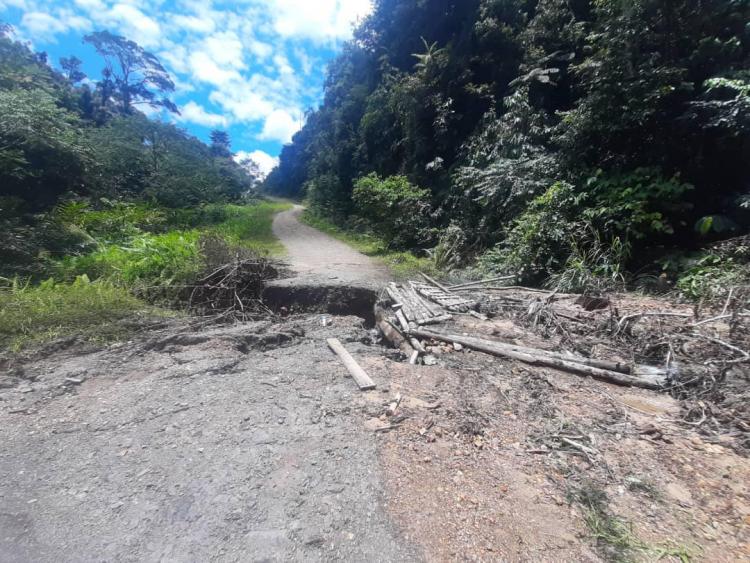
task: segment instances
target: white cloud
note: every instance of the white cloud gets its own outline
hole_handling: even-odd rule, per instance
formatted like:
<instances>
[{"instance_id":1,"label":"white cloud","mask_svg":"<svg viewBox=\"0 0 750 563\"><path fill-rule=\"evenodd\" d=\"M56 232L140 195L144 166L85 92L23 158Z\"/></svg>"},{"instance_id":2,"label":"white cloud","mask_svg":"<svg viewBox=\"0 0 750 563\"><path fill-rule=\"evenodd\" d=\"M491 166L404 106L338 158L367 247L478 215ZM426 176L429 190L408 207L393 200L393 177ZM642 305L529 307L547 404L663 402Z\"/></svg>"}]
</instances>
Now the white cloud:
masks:
<instances>
[{"instance_id":1,"label":"white cloud","mask_svg":"<svg viewBox=\"0 0 750 563\"><path fill-rule=\"evenodd\" d=\"M225 116L218 114L208 112L205 108L193 101L189 101L179 109L181 114L178 118L179 121L189 122L207 127L227 127L228 121Z\"/></svg>"},{"instance_id":2,"label":"white cloud","mask_svg":"<svg viewBox=\"0 0 750 563\"><path fill-rule=\"evenodd\" d=\"M265 120L262 131L258 138L262 140L273 140L285 143L291 142L293 135L302 128L299 120L295 120L290 113L284 110L277 109L268 115Z\"/></svg>"},{"instance_id":3,"label":"white cloud","mask_svg":"<svg viewBox=\"0 0 750 563\"><path fill-rule=\"evenodd\" d=\"M221 105L223 109L230 113L239 121L256 121L262 119L274 111L274 105L258 93L250 91L246 91L241 84L231 89L218 90L211 93L210 100L215 103Z\"/></svg>"},{"instance_id":4,"label":"white cloud","mask_svg":"<svg viewBox=\"0 0 750 563\"><path fill-rule=\"evenodd\" d=\"M186 30L198 33L211 33L216 29L216 24L214 20L210 18L203 18L193 15L186 16L184 15L173 15L170 23L175 27L182 30Z\"/></svg>"},{"instance_id":5,"label":"white cloud","mask_svg":"<svg viewBox=\"0 0 750 563\"><path fill-rule=\"evenodd\" d=\"M26 0L4 0L0 2L0 11L9 8L9 7L18 8L25 11L29 9L28 5Z\"/></svg>"},{"instance_id":6,"label":"white cloud","mask_svg":"<svg viewBox=\"0 0 750 563\"><path fill-rule=\"evenodd\" d=\"M234 158L236 162L240 162L248 158L255 162L258 166L261 173L262 179L265 179L272 170L279 164L279 160L277 157L273 157L267 153L261 150L256 150L250 153L243 151L237 152Z\"/></svg>"},{"instance_id":7,"label":"white cloud","mask_svg":"<svg viewBox=\"0 0 750 563\"><path fill-rule=\"evenodd\" d=\"M283 37L291 37L306 38L318 41L326 41L347 39L351 37L354 23L371 12L372 5L370 0L318 0L314 1L306 0L263 0L272 16L274 30Z\"/></svg>"},{"instance_id":8,"label":"white cloud","mask_svg":"<svg viewBox=\"0 0 750 563\"><path fill-rule=\"evenodd\" d=\"M273 46L267 43L257 40L252 40L249 45L250 52L260 59L264 59L269 57L273 52Z\"/></svg>"},{"instance_id":9,"label":"white cloud","mask_svg":"<svg viewBox=\"0 0 750 563\"><path fill-rule=\"evenodd\" d=\"M233 81L241 81L242 77L238 71L234 69L226 69L221 67L206 53L201 51L190 55L189 62L191 69L193 78L199 81L218 86L223 86Z\"/></svg>"},{"instance_id":10,"label":"white cloud","mask_svg":"<svg viewBox=\"0 0 750 563\"><path fill-rule=\"evenodd\" d=\"M85 18L76 15L69 10L62 10L54 15L46 12L38 11L32 11L24 14L21 21L21 25L34 39L45 39L48 41L55 41L55 36L72 30L79 31L86 31L91 29L91 22Z\"/></svg>"},{"instance_id":11,"label":"white cloud","mask_svg":"<svg viewBox=\"0 0 750 563\"><path fill-rule=\"evenodd\" d=\"M105 13L98 16L95 11L91 11L91 16L97 19L97 21L108 25L118 25L120 32L130 39L134 40L142 46L148 48L158 46L162 38L162 31L158 22L145 14L135 6L125 3L118 3Z\"/></svg>"}]
</instances>

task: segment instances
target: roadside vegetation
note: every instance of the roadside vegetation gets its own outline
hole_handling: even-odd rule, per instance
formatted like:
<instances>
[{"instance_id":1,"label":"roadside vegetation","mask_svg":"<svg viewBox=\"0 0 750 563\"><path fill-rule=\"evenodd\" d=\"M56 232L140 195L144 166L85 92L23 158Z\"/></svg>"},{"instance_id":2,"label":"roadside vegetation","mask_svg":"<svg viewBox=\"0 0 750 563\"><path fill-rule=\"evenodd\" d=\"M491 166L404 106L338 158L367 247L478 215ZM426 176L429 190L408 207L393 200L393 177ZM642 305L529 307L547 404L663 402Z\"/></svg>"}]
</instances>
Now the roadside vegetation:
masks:
<instances>
[{"instance_id":1,"label":"roadside vegetation","mask_svg":"<svg viewBox=\"0 0 750 563\"><path fill-rule=\"evenodd\" d=\"M431 257L440 269L478 268L483 273L515 274L519 283L592 293L629 288L675 293L687 299L725 299L732 286L750 284L750 192L750 78L749 3L726 0L703 2L655 0L634 1L478 0L457 3L378 0L343 53L330 65L325 101L281 154L279 167L266 179L265 189L276 195L307 198L312 212L351 233L370 232L384 252L409 252Z\"/></svg>"},{"instance_id":2,"label":"roadside vegetation","mask_svg":"<svg viewBox=\"0 0 750 563\"><path fill-rule=\"evenodd\" d=\"M105 58L107 71L87 82L75 57L62 59L56 71L44 53L33 53L26 44L12 40L12 31L4 25L0 30L0 233L0 346L18 350L25 345L71 335L100 342L116 339L184 308L184 288L194 283L221 259L278 254L283 250L271 233L272 216L287 206L258 198L259 173L253 162L234 162L228 134L214 130L209 146L171 124L148 118L135 108L142 103L171 113L178 110L168 98L174 84L157 59L130 40L100 31L83 38Z\"/></svg>"}]
</instances>

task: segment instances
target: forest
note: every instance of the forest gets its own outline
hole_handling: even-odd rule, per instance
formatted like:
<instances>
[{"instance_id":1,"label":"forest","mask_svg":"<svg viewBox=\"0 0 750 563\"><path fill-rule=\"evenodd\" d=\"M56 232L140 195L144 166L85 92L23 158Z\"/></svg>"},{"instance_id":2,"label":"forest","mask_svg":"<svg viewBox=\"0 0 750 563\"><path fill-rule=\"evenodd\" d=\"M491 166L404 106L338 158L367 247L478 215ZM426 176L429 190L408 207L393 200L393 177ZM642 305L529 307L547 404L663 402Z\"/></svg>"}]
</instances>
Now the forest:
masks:
<instances>
[{"instance_id":1,"label":"forest","mask_svg":"<svg viewBox=\"0 0 750 563\"><path fill-rule=\"evenodd\" d=\"M107 332L103 325L144 312L163 314L150 305L173 305L184 285L196 281L212 263L238 253L276 251L278 246L270 232L271 218L283 205L258 200L259 171L253 161L234 162L227 132L213 131L210 147L166 120L148 118L145 109L179 112L169 98L175 83L156 57L134 42L102 30L84 37L101 56L103 69L100 77L88 77L80 70L81 61L71 56L53 64L44 53L33 52L26 44L13 39L11 27L3 25L0 37L0 268L0 344L18 345L25 340L47 339L83 330L100 336Z\"/></svg>"},{"instance_id":2,"label":"forest","mask_svg":"<svg viewBox=\"0 0 750 563\"><path fill-rule=\"evenodd\" d=\"M307 198L313 221L342 225L351 232L370 231L394 249L408 249L429 257L441 268L474 268L484 272L516 273L521 281L577 292L633 287L659 291L675 288L688 298L714 297L747 279L750 244L750 2L743 0L434 0L429 1L379 0L329 69L322 106L308 113L306 123L282 153L280 164L263 187L275 195Z\"/></svg>"}]
</instances>

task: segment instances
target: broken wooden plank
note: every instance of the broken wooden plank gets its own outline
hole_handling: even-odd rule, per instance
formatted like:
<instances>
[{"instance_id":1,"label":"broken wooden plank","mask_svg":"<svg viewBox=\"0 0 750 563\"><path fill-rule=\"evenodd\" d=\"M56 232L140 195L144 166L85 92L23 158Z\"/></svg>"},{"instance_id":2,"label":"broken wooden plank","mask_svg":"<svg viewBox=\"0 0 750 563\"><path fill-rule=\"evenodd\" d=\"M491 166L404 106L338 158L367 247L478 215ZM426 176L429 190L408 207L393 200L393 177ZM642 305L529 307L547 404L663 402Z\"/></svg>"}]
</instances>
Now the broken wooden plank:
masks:
<instances>
[{"instance_id":1,"label":"broken wooden plank","mask_svg":"<svg viewBox=\"0 0 750 563\"><path fill-rule=\"evenodd\" d=\"M420 272L420 275L429 283L438 288L444 292L449 294L451 293L449 289L424 273Z\"/></svg>"},{"instance_id":2,"label":"broken wooden plank","mask_svg":"<svg viewBox=\"0 0 750 563\"><path fill-rule=\"evenodd\" d=\"M502 276L481 280L454 285L448 287L449 290L462 289L499 281L511 280L516 278L516 275L505 275L507 276Z\"/></svg>"},{"instance_id":3,"label":"broken wooden plank","mask_svg":"<svg viewBox=\"0 0 750 563\"><path fill-rule=\"evenodd\" d=\"M422 325L427 325L438 324L449 321L453 318L451 315L447 314L436 317L433 317L420 324Z\"/></svg>"},{"instance_id":4,"label":"broken wooden plank","mask_svg":"<svg viewBox=\"0 0 750 563\"><path fill-rule=\"evenodd\" d=\"M338 339L327 339L327 344L331 349L341 360L361 390L371 390L376 388L375 384L368 375L359 365L341 343Z\"/></svg>"},{"instance_id":5,"label":"broken wooden plank","mask_svg":"<svg viewBox=\"0 0 750 563\"><path fill-rule=\"evenodd\" d=\"M430 312L431 316L440 316L444 314L444 311L441 306L438 305L431 302L418 293L417 288L417 284L411 280L409 283L414 294L420 303L426 310Z\"/></svg>"},{"instance_id":6,"label":"broken wooden plank","mask_svg":"<svg viewBox=\"0 0 750 563\"><path fill-rule=\"evenodd\" d=\"M629 375L623 373L591 366L579 362L579 358L572 357L565 360L551 357L540 350L538 356L504 347L498 343L477 338L435 332L422 329L418 329L411 332L416 336L434 339L452 343L458 343L473 349L497 356L501 356L521 361L533 365L539 365L558 369L579 375L590 376L611 383L620 385L656 389L661 388L663 383L652 378L647 378Z\"/></svg>"},{"instance_id":7,"label":"broken wooden plank","mask_svg":"<svg viewBox=\"0 0 750 563\"><path fill-rule=\"evenodd\" d=\"M405 333L409 333L410 327L408 320L404 314L402 309L401 309L394 312L398 321L402 328Z\"/></svg>"},{"instance_id":8,"label":"broken wooden plank","mask_svg":"<svg viewBox=\"0 0 750 563\"><path fill-rule=\"evenodd\" d=\"M459 296L447 293L427 285L415 284L414 287L417 292L426 298L449 310L456 311L464 311L470 309L473 305L473 303Z\"/></svg>"}]
</instances>

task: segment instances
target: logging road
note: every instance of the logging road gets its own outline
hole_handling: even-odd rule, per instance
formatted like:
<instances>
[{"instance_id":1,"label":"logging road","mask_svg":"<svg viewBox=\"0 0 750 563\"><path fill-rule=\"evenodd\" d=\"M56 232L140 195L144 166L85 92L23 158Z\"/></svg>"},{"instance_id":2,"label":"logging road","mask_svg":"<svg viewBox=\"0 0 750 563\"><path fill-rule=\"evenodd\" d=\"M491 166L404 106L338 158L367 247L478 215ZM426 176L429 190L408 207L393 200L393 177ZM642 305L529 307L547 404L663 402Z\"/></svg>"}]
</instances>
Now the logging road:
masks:
<instances>
[{"instance_id":1,"label":"logging road","mask_svg":"<svg viewBox=\"0 0 750 563\"><path fill-rule=\"evenodd\" d=\"M345 285L376 288L381 286L392 279L387 268L376 261L358 252L342 242L320 231L300 222L299 217L304 208L298 204L291 209L279 214L274 218L273 231L288 251L287 261L291 269L296 272L296 281L311 285L315 284L328 285Z\"/></svg>"}]
</instances>

